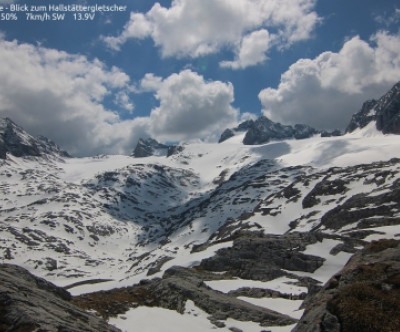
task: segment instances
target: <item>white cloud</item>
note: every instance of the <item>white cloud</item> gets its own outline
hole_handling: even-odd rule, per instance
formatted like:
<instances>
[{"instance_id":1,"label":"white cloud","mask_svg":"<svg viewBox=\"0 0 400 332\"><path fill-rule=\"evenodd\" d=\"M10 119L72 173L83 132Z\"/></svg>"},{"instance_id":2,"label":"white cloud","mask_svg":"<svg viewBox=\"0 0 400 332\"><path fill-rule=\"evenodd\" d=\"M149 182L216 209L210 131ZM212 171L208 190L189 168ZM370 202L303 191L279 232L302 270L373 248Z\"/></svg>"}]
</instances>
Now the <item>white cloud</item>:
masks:
<instances>
[{"instance_id":1,"label":"white cloud","mask_svg":"<svg viewBox=\"0 0 400 332\"><path fill-rule=\"evenodd\" d=\"M234 100L234 93L232 84L216 81L206 82L202 76L189 70L184 70L178 74L174 74L161 81L156 88L155 97L160 101L160 106L152 110L150 117L150 130L153 136L162 140L178 141L199 138L214 138L222 132L225 128L237 122L239 112L230 105Z\"/></svg>"},{"instance_id":2,"label":"white cloud","mask_svg":"<svg viewBox=\"0 0 400 332\"><path fill-rule=\"evenodd\" d=\"M102 153L118 153L125 152L133 147L125 140L135 128L139 134L142 130L137 120L121 121L118 115L112 111L106 109L102 104L104 98L110 94L114 94L118 102L123 104L128 110L132 110L133 106L128 99L129 87L129 77L117 68L107 68L103 63L96 59L91 61L85 57L27 44L21 44L15 41L11 42L0 39L0 77L0 116L7 116L35 135L44 135L52 139L73 154L84 155Z\"/></svg>"},{"instance_id":3,"label":"white cloud","mask_svg":"<svg viewBox=\"0 0 400 332\"><path fill-rule=\"evenodd\" d=\"M239 123L240 123L251 120L255 120L259 117L256 114L247 112L245 112L240 114L240 118Z\"/></svg>"},{"instance_id":4,"label":"white cloud","mask_svg":"<svg viewBox=\"0 0 400 332\"><path fill-rule=\"evenodd\" d=\"M0 39L0 97L0 116L10 118L34 135L43 135L50 138L73 154L79 156L103 153L131 153L139 137L152 136L160 140L181 140L216 137L228 126L232 125L237 120L238 111L231 106L234 96L232 84L218 81L205 81L203 77L191 71L186 70L163 79L152 74L145 75L138 88L139 92L153 92L161 104L146 117L122 120L116 112L105 108L103 104L108 97L131 114L134 106L128 95L134 91L127 75L115 67L108 68L98 60L90 60L80 55L73 55L52 49Z\"/></svg>"},{"instance_id":5,"label":"white cloud","mask_svg":"<svg viewBox=\"0 0 400 332\"><path fill-rule=\"evenodd\" d=\"M151 23L143 14L139 13L130 13L130 19L127 24L126 24L122 33L119 37L104 37L104 41L113 49L118 50L121 44L130 38L136 38L141 39L145 38L152 33L152 27Z\"/></svg>"},{"instance_id":6,"label":"white cloud","mask_svg":"<svg viewBox=\"0 0 400 332\"><path fill-rule=\"evenodd\" d=\"M134 37L139 39L150 37L154 40L156 46L160 47L163 57L175 56L180 57L198 57L206 54L218 52L224 47L234 50L238 58L231 67L242 68L247 62L251 65L266 59L265 52L269 49L264 44L260 45L260 38L263 42L267 41L265 32L278 37L273 46L280 47L285 47L294 42L308 39L319 19L314 10L316 0L177 0L173 0L170 8L166 8L157 3L146 13L132 13L129 21L125 26L123 31L118 37L104 37L105 42L112 48L117 49L129 39ZM250 46L250 50L245 49Z\"/></svg>"},{"instance_id":7,"label":"white cloud","mask_svg":"<svg viewBox=\"0 0 400 332\"><path fill-rule=\"evenodd\" d=\"M123 109L129 112L129 114L132 114L134 109L134 105L126 91L121 91L116 94L114 102L115 104L120 106Z\"/></svg>"},{"instance_id":8,"label":"white cloud","mask_svg":"<svg viewBox=\"0 0 400 332\"><path fill-rule=\"evenodd\" d=\"M225 61L221 62L221 67L229 67L233 69L238 69L259 64L267 60L266 54L270 46L271 37L267 30L263 29L261 30L255 31L248 35L244 37L238 50L237 59L234 61Z\"/></svg>"},{"instance_id":9,"label":"white cloud","mask_svg":"<svg viewBox=\"0 0 400 332\"><path fill-rule=\"evenodd\" d=\"M386 27L389 27L396 24L400 21L400 9L397 8L393 11L392 11L389 13L386 12L381 15L376 15L374 18L375 21L380 24Z\"/></svg>"},{"instance_id":10,"label":"white cloud","mask_svg":"<svg viewBox=\"0 0 400 332\"><path fill-rule=\"evenodd\" d=\"M141 81L140 84L140 89L145 92L151 92L159 90L162 86L162 78L154 75L153 73L147 73Z\"/></svg>"},{"instance_id":11,"label":"white cloud","mask_svg":"<svg viewBox=\"0 0 400 332\"><path fill-rule=\"evenodd\" d=\"M285 123L305 123L320 128L345 128L353 114L360 109L363 102L372 98L378 98L400 79L400 35L391 35L386 32L379 32L367 42L355 37L345 43L339 53L327 52L323 53L314 59L301 59L292 65L281 77L281 81L277 89L269 88L262 90L259 94L264 114L273 120Z\"/></svg>"}]
</instances>

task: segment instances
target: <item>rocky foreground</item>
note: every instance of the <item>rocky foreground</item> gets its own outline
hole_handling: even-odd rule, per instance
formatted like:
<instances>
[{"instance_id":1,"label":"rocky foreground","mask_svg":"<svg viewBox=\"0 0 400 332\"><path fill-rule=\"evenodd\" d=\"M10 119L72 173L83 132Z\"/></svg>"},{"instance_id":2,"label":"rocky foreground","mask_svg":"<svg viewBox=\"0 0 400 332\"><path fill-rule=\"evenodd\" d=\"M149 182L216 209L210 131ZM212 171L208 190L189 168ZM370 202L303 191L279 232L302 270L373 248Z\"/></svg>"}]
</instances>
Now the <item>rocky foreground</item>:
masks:
<instances>
[{"instance_id":1,"label":"rocky foreground","mask_svg":"<svg viewBox=\"0 0 400 332\"><path fill-rule=\"evenodd\" d=\"M92 332L110 332L119 331L118 329L108 325L104 320L79 308L71 303L72 297L69 292L43 279L34 276L26 270L18 266L9 264L0 264L0 330L5 332L18 331L57 331L80 332L85 331Z\"/></svg>"},{"instance_id":2,"label":"rocky foreground","mask_svg":"<svg viewBox=\"0 0 400 332\"><path fill-rule=\"evenodd\" d=\"M118 329L106 323L99 315L106 319L141 305L162 307L183 312L186 300L192 300L198 306L210 314L210 320L218 327L224 327L223 320L229 317L239 320L250 320L258 322L262 325L288 325L297 322L292 318L281 314L240 300L238 296L256 297L288 297L292 295L264 289L242 289L226 294L214 290L207 286L205 282L217 278L214 272L219 269L229 269L222 276L229 279L234 275L241 275L240 271L252 271L254 277L259 271L265 276L266 269L272 275L276 276L275 265L294 265L307 271L311 271L319 266L318 258L295 254L283 260L271 259L271 263L265 264L267 259L258 259L261 250L268 247L270 251L262 256L277 256L288 244L297 245L295 236L287 239L276 241L270 237L256 237L252 234L249 238L245 235L230 249L222 250L212 261L204 260L200 266L190 269L175 267L168 269L161 279L145 280L134 286L72 297L67 291L31 274L26 270L13 264L0 264L0 330L8 331L118 331ZM305 312L293 331L297 332L348 331L398 331L400 324L398 313L400 309L400 241L394 240L371 241L362 251L357 252L340 272L335 275L321 288L308 278L301 279L300 284L307 286L310 292L299 294L298 298L306 299L303 304ZM236 245L242 248L240 255L234 255ZM304 241L318 241L312 236ZM243 270L239 267L244 265L250 268ZM232 254L239 260L228 258Z\"/></svg>"}]
</instances>

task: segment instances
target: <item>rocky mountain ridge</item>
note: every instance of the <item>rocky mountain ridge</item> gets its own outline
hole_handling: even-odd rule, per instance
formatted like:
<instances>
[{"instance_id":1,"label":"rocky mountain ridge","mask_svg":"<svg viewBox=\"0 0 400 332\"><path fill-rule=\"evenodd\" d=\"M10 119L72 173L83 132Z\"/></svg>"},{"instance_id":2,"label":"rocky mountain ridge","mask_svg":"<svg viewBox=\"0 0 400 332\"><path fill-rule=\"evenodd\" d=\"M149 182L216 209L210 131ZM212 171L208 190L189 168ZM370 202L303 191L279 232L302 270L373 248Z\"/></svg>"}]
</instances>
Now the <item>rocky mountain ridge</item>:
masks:
<instances>
[{"instance_id":1,"label":"rocky mountain ridge","mask_svg":"<svg viewBox=\"0 0 400 332\"><path fill-rule=\"evenodd\" d=\"M49 139L43 136L34 137L27 133L20 127L8 118L0 118L0 159L6 159L7 152L16 157L30 156L34 157L59 158L71 157L67 152L63 150L57 145Z\"/></svg>"},{"instance_id":2,"label":"rocky mountain ridge","mask_svg":"<svg viewBox=\"0 0 400 332\"><path fill-rule=\"evenodd\" d=\"M226 129L222 134L219 140L220 143L234 136L238 133L242 132L246 133L243 140L243 144L248 145L262 144L267 143L271 140L278 140L294 138L299 139L308 138L315 134L319 133L317 130L307 125L297 124L294 126L288 125L284 125L272 121L264 116L262 116L255 120L249 120L244 122L237 127L232 129Z\"/></svg>"},{"instance_id":3,"label":"rocky mountain ridge","mask_svg":"<svg viewBox=\"0 0 400 332\"><path fill-rule=\"evenodd\" d=\"M356 129L366 127L369 123L374 122L377 130L382 132L385 134L400 134L400 82L393 86L391 90L377 100L372 99L364 103L360 111L354 114L345 132L352 132Z\"/></svg>"}]
</instances>

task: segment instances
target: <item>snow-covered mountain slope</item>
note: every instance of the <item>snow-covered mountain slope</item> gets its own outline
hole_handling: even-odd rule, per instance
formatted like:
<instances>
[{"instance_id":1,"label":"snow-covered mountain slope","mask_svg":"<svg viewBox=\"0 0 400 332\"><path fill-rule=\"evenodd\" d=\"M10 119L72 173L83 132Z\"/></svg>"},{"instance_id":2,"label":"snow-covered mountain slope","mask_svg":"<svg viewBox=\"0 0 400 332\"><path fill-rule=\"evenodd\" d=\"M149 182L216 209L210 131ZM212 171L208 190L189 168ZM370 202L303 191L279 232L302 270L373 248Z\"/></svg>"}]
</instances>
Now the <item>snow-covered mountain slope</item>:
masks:
<instances>
[{"instance_id":1,"label":"snow-covered mountain slope","mask_svg":"<svg viewBox=\"0 0 400 332\"><path fill-rule=\"evenodd\" d=\"M224 323L221 331L234 327L249 331L260 331L262 323L272 331L289 331L302 312L296 310L306 293L325 282L344 265L350 256L368 241L386 237L396 237L400 232L399 202L400 164L399 159L400 135L383 135L371 124L350 134L337 137L315 137L299 140L291 139L250 146L242 144L243 136L236 135L219 144L192 143L170 156L152 156L141 158L122 156L100 156L88 158L43 158L35 156L16 156L10 153L0 163L0 261L17 264L61 286L67 286L73 295L134 285L145 279L162 278L139 287L138 291L156 295L160 300L152 305L161 307L159 314L164 316L166 308L185 313L185 328L191 325L186 320L212 328L204 317L212 314L214 324ZM223 313L209 312L225 301L230 303ZM174 302L174 287L181 287L181 297ZM125 307L114 312L123 315L131 306ZM137 317L133 310L126 317Z\"/></svg>"}]
</instances>

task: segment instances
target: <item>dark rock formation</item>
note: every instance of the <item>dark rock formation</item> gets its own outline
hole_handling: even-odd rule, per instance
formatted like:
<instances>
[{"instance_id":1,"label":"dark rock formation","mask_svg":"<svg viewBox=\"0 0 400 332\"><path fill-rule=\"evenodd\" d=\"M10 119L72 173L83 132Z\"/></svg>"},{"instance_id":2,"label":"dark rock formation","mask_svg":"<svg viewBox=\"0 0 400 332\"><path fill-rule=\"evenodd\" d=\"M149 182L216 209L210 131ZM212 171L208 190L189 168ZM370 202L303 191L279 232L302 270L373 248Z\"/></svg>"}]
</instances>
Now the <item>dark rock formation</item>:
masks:
<instances>
[{"instance_id":1,"label":"dark rock formation","mask_svg":"<svg viewBox=\"0 0 400 332\"><path fill-rule=\"evenodd\" d=\"M381 240L372 242L363 250L354 255L341 272L332 277L319 292L309 297L304 303L305 313L292 332L307 332L338 331L345 332L400 331L400 317L398 313L400 309L400 241L392 240Z\"/></svg>"},{"instance_id":2,"label":"dark rock formation","mask_svg":"<svg viewBox=\"0 0 400 332\"><path fill-rule=\"evenodd\" d=\"M243 122L237 127L232 129L229 128L224 131L221 135L219 142L220 143L234 136L236 133L245 132L252 128L254 125L254 121L252 120L248 120Z\"/></svg>"},{"instance_id":3,"label":"dark rock formation","mask_svg":"<svg viewBox=\"0 0 400 332\"><path fill-rule=\"evenodd\" d=\"M144 139L140 138L135 148L135 149L131 155L136 158L140 158L152 156L165 156L169 157L176 154L180 153L184 150L184 146L180 145L170 145L170 146L162 144L155 140L156 139L150 138Z\"/></svg>"},{"instance_id":4,"label":"dark rock formation","mask_svg":"<svg viewBox=\"0 0 400 332\"><path fill-rule=\"evenodd\" d=\"M381 131L385 134L400 134L400 81L387 93L378 100L370 100L364 103L361 110L358 113L354 114L345 132L351 132L358 128L363 128L371 122L375 121L377 130Z\"/></svg>"},{"instance_id":5,"label":"dark rock formation","mask_svg":"<svg viewBox=\"0 0 400 332\"><path fill-rule=\"evenodd\" d=\"M184 150L184 146L180 145L171 145L173 146L168 146L167 155L167 157L171 157L170 156L178 154Z\"/></svg>"},{"instance_id":6,"label":"dark rock formation","mask_svg":"<svg viewBox=\"0 0 400 332\"><path fill-rule=\"evenodd\" d=\"M321 218L321 224L330 229L339 229L347 225L350 225L359 222L357 226L358 229L369 228L376 226L381 226L400 225L400 219L398 216L398 211L400 211L400 181L396 180L391 187L389 191L378 195L370 196L366 193L361 193L353 196L340 205L329 211ZM339 191L341 189L337 187Z\"/></svg>"},{"instance_id":7,"label":"dark rock formation","mask_svg":"<svg viewBox=\"0 0 400 332\"><path fill-rule=\"evenodd\" d=\"M300 251L307 245L318 241L318 234L309 234L293 233L282 236L270 235L259 235L250 233L247 235L241 235L234 243L232 247L219 250L216 255L208 259L202 261L200 267L205 270L222 272L227 271L231 275L245 279L268 281L282 276L286 274L283 270L313 272L323 264L324 259L319 257L304 254Z\"/></svg>"},{"instance_id":8,"label":"dark rock formation","mask_svg":"<svg viewBox=\"0 0 400 332\"><path fill-rule=\"evenodd\" d=\"M65 290L43 279L35 277L26 270L18 266L7 264L0 264L0 330L5 332L10 331L67 331L72 332L91 331L96 332L100 331L109 332L120 331L117 328L110 326L104 321L97 317L86 312L70 303L71 295Z\"/></svg>"},{"instance_id":9,"label":"dark rock formation","mask_svg":"<svg viewBox=\"0 0 400 332\"><path fill-rule=\"evenodd\" d=\"M49 139L44 137L45 136L34 137L30 135L8 118L0 118L0 159L5 159L8 152L9 153L14 156L19 157L33 156L34 157L43 157L51 155L58 157L71 157L68 153L62 149Z\"/></svg>"},{"instance_id":10,"label":"dark rock formation","mask_svg":"<svg viewBox=\"0 0 400 332\"><path fill-rule=\"evenodd\" d=\"M206 279L214 279L217 277L211 273L178 267L172 267L166 271L162 279L158 278L151 280L142 280L139 285L130 287L117 289L82 295L73 300L78 304L88 305L88 309L95 309L106 316L110 314L116 315L127 311L130 307L134 307L140 305L161 307L177 311L183 313L185 308L186 300L192 300L197 306L212 316L208 318L213 322L220 320L224 320L230 317L237 320L244 321L254 321L266 326L277 325L291 325L297 321L290 317L268 309L259 307L244 301L238 299L234 296L222 293L210 288L202 281Z\"/></svg>"},{"instance_id":11,"label":"dark rock formation","mask_svg":"<svg viewBox=\"0 0 400 332\"><path fill-rule=\"evenodd\" d=\"M221 136L219 142L220 143L240 132L247 132L242 142L246 145L264 144L274 139L287 139L289 138L302 139L310 137L319 132L308 125L296 124L294 127L289 125L284 125L272 121L264 116L260 116L256 121L250 120L244 122L234 129L226 129Z\"/></svg>"},{"instance_id":12,"label":"dark rock formation","mask_svg":"<svg viewBox=\"0 0 400 332\"><path fill-rule=\"evenodd\" d=\"M162 144L151 138L144 139L140 138L132 154L133 157L140 158L147 157L155 155L167 155L168 148L169 147L163 144Z\"/></svg>"},{"instance_id":13,"label":"dark rock formation","mask_svg":"<svg viewBox=\"0 0 400 332\"><path fill-rule=\"evenodd\" d=\"M46 148L46 150L61 156L61 157L68 158L72 157L68 152L64 150L54 142L45 136L39 135L37 138L39 141L43 143L43 144Z\"/></svg>"},{"instance_id":14,"label":"dark rock formation","mask_svg":"<svg viewBox=\"0 0 400 332\"><path fill-rule=\"evenodd\" d=\"M227 140L228 139L234 136L235 136L235 130L233 129L227 128L229 129L225 129L223 133L222 133L218 142L219 143L220 143Z\"/></svg>"}]
</instances>

